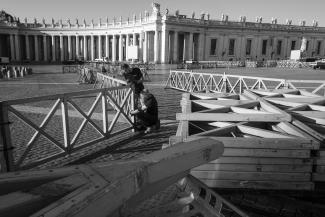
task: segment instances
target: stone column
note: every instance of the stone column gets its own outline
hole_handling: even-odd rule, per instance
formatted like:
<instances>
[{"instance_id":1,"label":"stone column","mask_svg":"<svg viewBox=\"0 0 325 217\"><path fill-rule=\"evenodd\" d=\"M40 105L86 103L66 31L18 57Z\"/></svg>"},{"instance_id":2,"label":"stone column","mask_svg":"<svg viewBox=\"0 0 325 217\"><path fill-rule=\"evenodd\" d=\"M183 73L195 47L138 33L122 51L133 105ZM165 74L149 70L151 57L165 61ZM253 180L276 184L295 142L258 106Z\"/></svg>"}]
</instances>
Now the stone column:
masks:
<instances>
[{"instance_id":1,"label":"stone column","mask_svg":"<svg viewBox=\"0 0 325 217\"><path fill-rule=\"evenodd\" d=\"M130 44L130 36L128 33L126 36L125 50L126 52L126 60L128 60L128 48Z\"/></svg>"},{"instance_id":2,"label":"stone column","mask_svg":"<svg viewBox=\"0 0 325 217\"><path fill-rule=\"evenodd\" d=\"M148 32L145 31L144 33L144 37L143 52L143 60L144 62L148 62Z\"/></svg>"},{"instance_id":3,"label":"stone column","mask_svg":"<svg viewBox=\"0 0 325 217\"><path fill-rule=\"evenodd\" d=\"M106 35L106 45L105 43L106 47L106 52L105 53L107 58L109 59L110 58L109 55L109 35Z\"/></svg>"},{"instance_id":4,"label":"stone column","mask_svg":"<svg viewBox=\"0 0 325 217\"><path fill-rule=\"evenodd\" d=\"M204 46L205 48L204 39L204 33L200 33L199 36L199 47L198 45L199 51L198 60L200 61L204 60L204 49L205 51Z\"/></svg>"},{"instance_id":5,"label":"stone column","mask_svg":"<svg viewBox=\"0 0 325 217\"><path fill-rule=\"evenodd\" d=\"M220 42L218 42L217 41L218 51L217 50L219 59L220 60L224 57L222 56L224 49L224 35L220 34L220 38L218 38L218 41L220 40ZM218 45L219 43L219 47Z\"/></svg>"},{"instance_id":6,"label":"stone column","mask_svg":"<svg viewBox=\"0 0 325 217\"><path fill-rule=\"evenodd\" d=\"M178 63L179 59L178 61L178 32L176 31L174 31L174 46L173 59L174 63Z\"/></svg>"},{"instance_id":7,"label":"stone column","mask_svg":"<svg viewBox=\"0 0 325 217\"><path fill-rule=\"evenodd\" d=\"M35 49L35 61L39 61L39 55L38 40L38 36L36 35L34 35L34 41L35 47L34 45Z\"/></svg>"},{"instance_id":8,"label":"stone column","mask_svg":"<svg viewBox=\"0 0 325 217\"><path fill-rule=\"evenodd\" d=\"M29 60L30 60L30 51L29 40L29 36L27 35L25 35L25 39L26 49L26 59Z\"/></svg>"},{"instance_id":9,"label":"stone column","mask_svg":"<svg viewBox=\"0 0 325 217\"><path fill-rule=\"evenodd\" d=\"M14 40L14 36L12 35L10 35L10 46L11 60L15 60L15 53Z\"/></svg>"},{"instance_id":10,"label":"stone column","mask_svg":"<svg viewBox=\"0 0 325 217\"><path fill-rule=\"evenodd\" d=\"M16 60L19 61L21 60L20 56L21 58L20 51L19 40L18 36L20 35L16 34L15 37L15 46Z\"/></svg>"},{"instance_id":11,"label":"stone column","mask_svg":"<svg viewBox=\"0 0 325 217\"><path fill-rule=\"evenodd\" d=\"M71 41L71 37L69 34L68 39L68 60L71 60L72 58L72 53L71 44L72 46Z\"/></svg>"},{"instance_id":12,"label":"stone column","mask_svg":"<svg viewBox=\"0 0 325 217\"><path fill-rule=\"evenodd\" d=\"M188 48L188 58L189 60L193 60L193 33L191 32L189 33Z\"/></svg>"},{"instance_id":13,"label":"stone column","mask_svg":"<svg viewBox=\"0 0 325 217\"><path fill-rule=\"evenodd\" d=\"M186 61L186 47L187 49L186 42L186 35L184 32L183 45L183 56L182 54L183 58L183 62Z\"/></svg>"},{"instance_id":14,"label":"stone column","mask_svg":"<svg viewBox=\"0 0 325 217\"><path fill-rule=\"evenodd\" d=\"M44 57L44 61L47 61L48 60L47 55L47 38L46 37L48 36L44 35L43 36L43 43Z\"/></svg>"},{"instance_id":15,"label":"stone column","mask_svg":"<svg viewBox=\"0 0 325 217\"><path fill-rule=\"evenodd\" d=\"M139 35L139 60L142 60L143 62L143 32L140 32Z\"/></svg>"},{"instance_id":16,"label":"stone column","mask_svg":"<svg viewBox=\"0 0 325 217\"><path fill-rule=\"evenodd\" d=\"M123 45L122 47L123 43L123 36L124 35L120 34L119 43L119 60L120 62L123 61Z\"/></svg>"},{"instance_id":17,"label":"stone column","mask_svg":"<svg viewBox=\"0 0 325 217\"><path fill-rule=\"evenodd\" d=\"M246 46L247 40L244 34L243 36L242 34L241 39L241 44L240 53L240 57L242 61L245 61L246 53Z\"/></svg>"},{"instance_id":18,"label":"stone column","mask_svg":"<svg viewBox=\"0 0 325 217\"><path fill-rule=\"evenodd\" d=\"M112 46L112 60L114 63L117 59L116 58L117 55L116 54L116 35L113 35Z\"/></svg>"},{"instance_id":19,"label":"stone column","mask_svg":"<svg viewBox=\"0 0 325 217\"><path fill-rule=\"evenodd\" d=\"M136 46L137 45L136 40L136 33L133 33L133 46Z\"/></svg>"},{"instance_id":20,"label":"stone column","mask_svg":"<svg viewBox=\"0 0 325 217\"><path fill-rule=\"evenodd\" d=\"M93 61L95 59L94 46L94 37L95 36L91 35L91 48L90 46L91 52L91 60Z\"/></svg>"},{"instance_id":21,"label":"stone column","mask_svg":"<svg viewBox=\"0 0 325 217\"><path fill-rule=\"evenodd\" d=\"M83 52L84 60L87 60L88 55L86 54L88 53L87 46L87 36L85 36L87 35L83 36L83 42L84 46L83 47L84 51Z\"/></svg>"},{"instance_id":22,"label":"stone column","mask_svg":"<svg viewBox=\"0 0 325 217\"><path fill-rule=\"evenodd\" d=\"M282 44L283 50L282 55L279 57L282 59L286 59L288 56L287 52L288 54L288 37L284 37L283 42L283 46Z\"/></svg>"},{"instance_id":23,"label":"stone column","mask_svg":"<svg viewBox=\"0 0 325 217\"><path fill-rule=\"evenodd\" d=\"M55 36L52 35L51 37L52 51L52 62L55 62L56 60L56 51L55 47L56 49L55 42Z\"/></svg>"},{"instance_id":24,"label":"stone column","mask_svg":"<svg viewBox=\"0 0 325 217\"><path fill-rule=\"evenodd\" d=\"M155 30L154 41L154 62L157 63L159 62L159 40L158 42L159 38L159 34L158 30Z\"/></svg>"},{"instance_id":25,"label":"stone column","mask_svg":"<svg viewBox=\"0 0 325 217\"><path fill-rule=\"evenodd\" d=\"M102 37L100 34L98 37L98 58L102 58Z\"/></svg>"},{"instance_id":26,"label":"stone column","mask_svg":"<svg viewBox=\"0 0 325 217\"><path fill-rule=\"evenodd\" d=\"M168 49L169 47L168 42L168 38L169 32L170 31L166 30L166 26L164 25L162 30L161 43L161 63L168 63L168 56L169 52Z\"/></svg>"},{"instance_id":27,"label":"stone column","mask_svg":"<svg viewBox=\"0 0 325 217\"><path fill-rule=\"evenodd\" d=\"M63 43L64 45L63 41L63 37L61 34L59 38L60 48L60 57L61 61L64 61L65 60L64 49Z\"/></svg>"},{"instance_id":28,"label":"stone column","mask_svg":"<svg viewBox=\"0 0 325 217\"><path fill-rule=\"evenodd\" d=\"M253 55L253 59L257 61L260 54L259 49L260 46L259 45L260 39L259 41L259 36L255 36L254 41L254 49L252 49Z\"/></svg>"},{"instance_id":29,"label":"stone column","mask_svg":"<svg viewBox=\"0 0 325 217\"><path fill-rule=\"evenodd\" d=\"M15 55L14 40L13 35L10 35L10 48L11 56L11 60L15 60Z\"/></svg>"},{"instance_id":30,"label":"stone column","mask_svg":"<svg viewBox=\"0 0 325 217\"><path fill-rule=\"evenodd\" d=\"M79 35L76 35L76 39L75 37L76 41L75 40L76 51L76 58L79 58L80 52L80 48L79 50L80 44L79 39Z\"/></svg>"}]
</instances>

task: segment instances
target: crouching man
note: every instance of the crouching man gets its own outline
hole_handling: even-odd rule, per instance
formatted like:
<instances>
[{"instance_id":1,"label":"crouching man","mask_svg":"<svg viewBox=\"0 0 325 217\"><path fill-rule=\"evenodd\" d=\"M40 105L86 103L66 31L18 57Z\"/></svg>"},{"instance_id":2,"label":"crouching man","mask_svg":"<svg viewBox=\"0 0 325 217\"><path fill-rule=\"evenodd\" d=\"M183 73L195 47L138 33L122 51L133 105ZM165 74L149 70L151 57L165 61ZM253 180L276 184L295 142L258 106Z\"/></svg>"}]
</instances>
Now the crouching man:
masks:
<instances>
[{"instance_id":1,"label":"crouching man","mask_svg":"<svg viewBox=\"0 0 325 217\"><path fill-rule=\"evenodd\" d=\"M160 128L160 121L158 118L158 104L156 98L146 89L145 89L140 92L140 104L141 104L137 110L131 111L131 114L136 116L138 125L137 128L139 130L145 129L145 133L149 133Z\"/></svg>"}]
</instances>

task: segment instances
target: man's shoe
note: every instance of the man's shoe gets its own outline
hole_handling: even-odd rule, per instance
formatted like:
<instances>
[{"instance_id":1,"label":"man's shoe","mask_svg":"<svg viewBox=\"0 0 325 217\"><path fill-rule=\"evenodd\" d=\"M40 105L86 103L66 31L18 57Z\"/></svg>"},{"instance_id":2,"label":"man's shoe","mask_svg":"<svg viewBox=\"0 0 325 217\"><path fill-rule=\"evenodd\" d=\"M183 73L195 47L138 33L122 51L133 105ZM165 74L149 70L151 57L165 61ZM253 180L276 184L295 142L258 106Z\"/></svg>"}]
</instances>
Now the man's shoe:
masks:
<instances>
[{"instance_id":1,"label":"man's shoe","mask_svg":"<svg viewBox=\"0 0 325 217\"><path fill-rule=\"evenodd\" d=\"M147 134L151 133L152 132L152 128L151 127L147 127L147 128L144 133Z\"/></svg>"}]
</instances>

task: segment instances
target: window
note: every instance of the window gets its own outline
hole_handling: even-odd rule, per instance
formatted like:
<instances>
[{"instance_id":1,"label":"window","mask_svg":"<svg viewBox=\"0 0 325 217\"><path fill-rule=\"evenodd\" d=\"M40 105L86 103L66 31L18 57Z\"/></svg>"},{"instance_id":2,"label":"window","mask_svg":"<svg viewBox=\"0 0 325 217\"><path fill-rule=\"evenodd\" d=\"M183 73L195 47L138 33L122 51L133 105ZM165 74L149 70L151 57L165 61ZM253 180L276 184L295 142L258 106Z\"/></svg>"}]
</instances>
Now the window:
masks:
<instances>
[{"instance_id":1,"label":"window","mask_svg":"<svg viewBox=\"0 0 325 217\"><path fill-rule=\"evenodd\" d=\"M266 55L267 47L267 40L263 40L262 43L262 55Z\"/></svg>"},{"instance_id":2,"label":"window","mask_svg":"<svg viewBox=\"0 0 325 217\"><path fill-rule=\"evenodd\" d=\"M277 46L276 51L277 55L281 55L282 41L280 40L278 41L277 42Z\"/></svg>"},{"instance_id":3,"label":"window","mask_svg":"<svg viewBox=\"0 0 325 217\"><path fill-rule=\"evenodd\" d=\"M252 39L247 39L246 44L246 55L251 55L251 49L252 43Z\"/></svg>"},{"instance_id":4,"label":"window","mask_svg":"<svg viewBox=\"0 0 325 217\"><path fill-rule=\"evenodd\" d=\"M307 41L306 46L306 52L309 48L309 41Z\"/></svg>"},{"instance_id":5,"label":"window","mask_svg":"<svg viewBox=\"0 0 325 217\"><path fill-rule=\"evenodd\" d=\"M217 39L211 39L210 50L210 55L217 55Z\"/></svg>"},{"instance_id":6,"label":"window","mask_svg":"<svg viewBox=\"0 0 325 217\"><path fill-rule=\"evenodd\" d=\"M231 55L234 55L235 51L235 39L230 39L229 42L229 53L227 54Z\"/></svg>"},{"instance_id":7,"label":"window","mask_svg":"<svg viewBox=\"0 0 325 217\"><path fill-rule=\"evenodd\" d=\"M319 41L317 43L317 55L320 55L321 47L322 43L323 42Z\"/></svg>"},{"instance_id":8,"label":"window","mask_svg":"<svg viewBox=\"0 0 325 217\"><path fill-rule=\"evenodd\" d=\"M295 50L296 48L296 41L291 41L291 50Z\"/></svg>"}]
</instances>

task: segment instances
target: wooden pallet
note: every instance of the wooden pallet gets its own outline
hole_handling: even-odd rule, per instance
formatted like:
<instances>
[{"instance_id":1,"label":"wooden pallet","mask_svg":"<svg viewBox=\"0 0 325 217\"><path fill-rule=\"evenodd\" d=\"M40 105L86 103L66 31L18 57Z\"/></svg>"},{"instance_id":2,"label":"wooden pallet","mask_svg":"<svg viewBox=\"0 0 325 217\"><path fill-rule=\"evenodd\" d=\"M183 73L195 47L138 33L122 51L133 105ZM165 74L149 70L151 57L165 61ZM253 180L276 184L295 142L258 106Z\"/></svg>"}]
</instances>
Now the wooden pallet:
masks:
<instances>
[{"instance_id":1,"label":"wooden pallet","mask_svg":"<svg viewBox=\"0 0 325 217\"><path fill-rule=\"evenodd\" d=\"M224 154L220 159L192 170L192 174L211 187L236 188L279 189L313 190L315 181L322 181L325 176L325 152L319 151L324 144L325 139L324 130L325 110L323 106L325 98L302 90L279 90L275 91L256 90L246 91L242 95L235 94L212 93L206 94L202 93L184 94L181 102L182 112L175 117L180 121L176 136L170 138L170 145L176 144L181 141L191 141L200 138L208 137L223 142L225 146Z\"/></svg>"}]
</instances>

